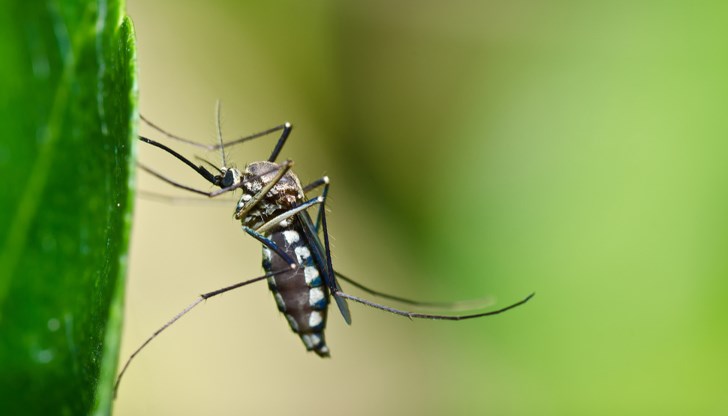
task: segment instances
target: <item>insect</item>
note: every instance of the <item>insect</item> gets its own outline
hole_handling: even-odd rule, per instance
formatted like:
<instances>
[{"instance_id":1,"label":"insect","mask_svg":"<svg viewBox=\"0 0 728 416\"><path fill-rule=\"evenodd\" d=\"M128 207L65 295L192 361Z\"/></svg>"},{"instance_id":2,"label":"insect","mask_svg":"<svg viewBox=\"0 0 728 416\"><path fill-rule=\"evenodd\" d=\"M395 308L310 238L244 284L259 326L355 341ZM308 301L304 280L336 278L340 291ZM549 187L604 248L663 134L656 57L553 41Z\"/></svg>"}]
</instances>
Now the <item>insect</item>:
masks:
<instances>
[{"instance_id":1,"label":"insect","mask_svg":"<svg viewBox=\"0 0 728 416\"><path fill-rule=\"evenodd\" d=\"M306 349L322 357L330 356L324 334L329 303L332 297L347 325L352 322L347 300L409 318L448 320L461 320L496 315L519 306L530 300L533 294L511 305L491 311L461 315L446 315L411 312L390 307L344 292L339 284L339 279L373 295L415 306L444 306L448 304L420 302L376 291L354 281L335 270L332 265L325 205L330 186L328 177L323 177L303 186L292 169L293 161L276 162L292 130L290 122L224 144L220 130L219 108L218 103L218 145L206 146L172 134L142 117L149 126L171 139L221 152L222 167L205 161L214 171L195 163L169 147L155 140L140 136L141 141L160 149L184 163L217 189L205 191L179 183L142 164L140 168L170 185L211 198L239 190L243 192L235 207L234 218L241 221L243 230L263 245L263 275L201 295L148 338L127 360L117 378L115 389L116 394L123 376L132 361L153 339L204 300L255 282L266 280L280 312L284 314L292 331L300 337ZM280 136L268 160L251 162L242 170L227 166L225 148L279 132ZM321 194L311 199L305 195L321 188ZM317 211L313 218L307 211L315 207Z\"/></svg>"}]
</instances>

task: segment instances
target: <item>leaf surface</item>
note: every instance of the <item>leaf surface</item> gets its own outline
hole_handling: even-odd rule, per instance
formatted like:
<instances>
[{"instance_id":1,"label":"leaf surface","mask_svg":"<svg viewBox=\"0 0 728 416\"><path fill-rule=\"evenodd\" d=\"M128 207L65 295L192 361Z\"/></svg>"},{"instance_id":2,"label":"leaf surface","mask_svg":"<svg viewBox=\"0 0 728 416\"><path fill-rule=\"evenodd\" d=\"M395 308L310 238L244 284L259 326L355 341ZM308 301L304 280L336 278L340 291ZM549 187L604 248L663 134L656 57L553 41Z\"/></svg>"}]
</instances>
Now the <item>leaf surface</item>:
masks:
<instances>
[{"instance_id":1,"label":"leaf surface","mask_svg":"<svg viewBox=\"0 0 728 416\"><path fill-rule=\"evenodd\" d=\"M132 24L124 15L122 1L37 2L6 1L0 16L0 143L0 174L4 184L0 197L0 414L106 414L110 411L112 385L117 364L127 252L133 202L133 160L136 112L135 56Z\"/></svg>"}]
</instances>

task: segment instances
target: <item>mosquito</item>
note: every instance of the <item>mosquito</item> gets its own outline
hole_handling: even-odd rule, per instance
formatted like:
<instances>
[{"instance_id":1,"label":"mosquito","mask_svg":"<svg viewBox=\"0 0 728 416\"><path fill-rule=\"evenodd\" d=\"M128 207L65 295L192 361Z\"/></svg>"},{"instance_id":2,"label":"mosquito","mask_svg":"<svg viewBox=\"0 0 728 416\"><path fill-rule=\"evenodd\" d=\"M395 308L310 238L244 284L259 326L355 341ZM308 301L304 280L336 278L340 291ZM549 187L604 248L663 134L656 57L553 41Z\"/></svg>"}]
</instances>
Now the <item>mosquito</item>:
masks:
<instances>
[{"instance_id":1,"label":"mosquito","mask_svg":"<svg viewBox=\"0 0 728 416\"><path fill-rule=\"evenodd\" d=\"M338 279L372 295L417 307L451 307L455 303L422 302L388 294L371 289L347 277L334 269L332 264L325 205L330 185L329 177L325 176L303 186L292 169L294 162L289 159L280 163L276 162L292 130L292 125L287 122L269 129L225 143L222 138L220 123L220 109L218 101L217 112L218 144L204 145L168 132L142 116L144 122L167 138L206 149L220 151L222 166L217 166L202 159L212 170L193 162L168 146L150 138L140 136L139 140L162 150L185 164L217 189L206 191L177 182L142 164L137 165L143 170L172 186L210 198L241 190L242 194L235 207L233 217L241 221L244 232L261 243L263 247L263 275L203 294L156 331L134 351L125 363L117 378L114 390L115 397L122 378L132 361L152 340L203 301L232 290L266 279L280 312L284 314L292 331L300 337L306 349L322 357L329 357L330 353L324 334L329 303L332 297L345 322L351 325L351 316L347 300L412 319L452 320L456 321L496 315L525 304L533 297L533 293L521 300L497 310L459 315L432 314L406 311L381 304L343 292ZM273 151L267 160L251 162L242 171L227 165L225 148L270 135L280 133ZM307 194L320 189L320 195L308 199ZM318 211L312 218L308 211L315 207Z\"/></svg>"}]
</instances>

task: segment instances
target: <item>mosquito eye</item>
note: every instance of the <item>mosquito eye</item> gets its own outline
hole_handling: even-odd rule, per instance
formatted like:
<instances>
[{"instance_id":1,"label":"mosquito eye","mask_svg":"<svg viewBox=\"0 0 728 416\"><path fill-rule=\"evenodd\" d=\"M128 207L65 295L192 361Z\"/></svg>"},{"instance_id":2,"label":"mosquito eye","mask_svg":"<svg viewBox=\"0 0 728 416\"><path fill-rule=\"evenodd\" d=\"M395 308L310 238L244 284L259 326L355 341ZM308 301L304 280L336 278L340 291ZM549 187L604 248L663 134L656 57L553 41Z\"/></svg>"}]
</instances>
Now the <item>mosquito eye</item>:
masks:
<instances>
[{"instance_id":1,"label":"mosquito eye","mask_svg":"<svg viewBox=\"0 0 728 416\"><path fill-rule=\"evenodd\" d=\"M226 171L222 180L222 187L225 188L232 186L235 184L236 175L232 169L230 169Z\"/></svg>"}]
</instances>

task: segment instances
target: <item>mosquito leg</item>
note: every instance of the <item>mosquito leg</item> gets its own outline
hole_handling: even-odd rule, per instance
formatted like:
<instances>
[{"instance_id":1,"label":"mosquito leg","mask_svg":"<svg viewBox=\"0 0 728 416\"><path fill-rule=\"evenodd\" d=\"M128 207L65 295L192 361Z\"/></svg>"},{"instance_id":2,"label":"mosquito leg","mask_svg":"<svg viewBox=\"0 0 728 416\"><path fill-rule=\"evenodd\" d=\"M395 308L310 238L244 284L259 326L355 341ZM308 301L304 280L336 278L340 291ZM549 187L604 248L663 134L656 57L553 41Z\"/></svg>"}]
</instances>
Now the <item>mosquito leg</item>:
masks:
<instances>
[{"instance_id":1,"label":"mosquito leg","mask_svg":"<svg viewBox=\"0 0 728 416\"><path fill-rule=\"evenodd\" d=\"M378 309L391 313L407 317L411 319L415 318L422 319L445 320L451 320L455 321L482 317L487 316L496 315L517 307L522 305L529 301L535 294L534 292L525 298L517 302L497 310L479 313L463 315L448 315L430 314L418 313L401 310L376 303L356 296L350 295L339 290L332 293L342 298L344 298Z\"/></svg>"},{"instance_id":2,"label":"mosquito leg","mask_svg":"<svg viewBox=\"0 0 728 416\"><path fill-rule=\"evenodd\" d=\"M442 315L419 314L412 312L402 311L362 299L343 292L336 281L333 275L337 276L362 290L376 296L415 306L438 307L447 308L456 305L461 302L450 303L430 302L422 302L391 295L371 289L335 271L331 263L331 251L329 245L329 235L326 223L326 217L325 204L321 204L321 207L319 211L321 223L323 227L325 254L328 269L332 275L330 279L331 283L331 292L334 296L340 309L345 305L344 298L351 299L357 302L369 302L369 306L376 307L380 306L386 310L390 309L392 313L402 312L401 315L409 316L418 318L443 319L467 319L466 317L454 318L450 316ZM516 304L507 307L502 310L480 314L470 317L493 315L517 306L528 301L533 295L532 293L529 297ZM351 318L346 321L349 323Z\"/></svg>"},{"instance_id":3,"label":"mosquito leg","mask_svg":"<svg viewBox=\"0 0 728 416\"><path fill-rule=\"evenodd\" d=\"M257 133L246 136L224 143L206 147L212 150L217 150L224 147L232 146L256 139L279 131L283 131L275 148L279 151L275 154L276 158L292 129L292 125L287 122L282 124Z\"/></svg>"},{"instance_id":4,"label":"mosquito leg","mask_svg":"<svg viewBox=\"0 0 728 416\"><path fill-rule=\"evenodd\" d=\"M303 189L304 193L306 193L318 188L324 185L328 186L329 182L329 180L328 176L324 176L324 177L318 179L304 186Z\"/></svg>"},{"instance_id":5,"label":"mosquito leg","mask_svg":"<svg viewBox=\"0 0 728 416\"><path fill-rule=\"evenodd\" d=\"M309 200L300 205L281 214L272 219L256 229L256 232L264 233L272 228L276 226L285 220L297 214L302 211L306 210L314 205L321 204L325 201L323 196L319 196L319 197Z\"/></svg>"},{"instance_id":6,"label":"mosquito leg","mask_svg":"<svg viewBox=\"0 0 728 416\"><path fill-rule=\"evenodd\" d=\"M209 150L217 150L210 146L190 140L174 134L162 128L145 117L140 114L140 119L152 128L168 138L179 141L184 143L202 148Z\"/></svg>"},{"instance_id":7,"label":"mosquito leg","mask_svg":"<svg viewBox=\"0 0 728 416\"><path fill-rule=\"evenodd\" d=\"M291 269L295 269L299 266L295 261L282 250L271 240L261 234L250 228L244 225L243 229L244 231L267 247L278 255L285 261L290 265Z\"/></svg>"},{"instance_id":8,"label":"mosquito leg","mask_svg":"<svg viewBox=\"0 0 728 416\"><path fill-rule=\"evenodd\" d=\"M285 123L257 133L242 137L226 143L211 145L206 145L174 134L158 126L142 115L139 117L148 125L163 135L170 139L176 140L193 146L208 150L218 150L225 147L239 144L283 130L284 132L288 126L288 132L286 138L290 133L291 127L290 123Z\"/></svg>"},{"instance_id":9,"label":"mosquito leg","mask_svg":"<svg viewBox=\"0 0 728 416\"><path fill-rule=\"evenodd\" d=\"M463 309L466 307L470 310L487 306L492 305L493 301L489 298L475 299L451 302L438 302L414 300L394 295L389 294L372 289L344 275L337 271L334 272L338 278L365 292L378 297L395 301L404 304L420 307L444 310Z\"/></svg>"},{"instance_id":10,"label":"mosquito leg","mask_svg":"<svg viewBox=\"0 0 728 416\"><path fill-rule=\"evenodd\" d=\"M283 125L283 130L275 147L268 159L269 162L274 162L277 158L285 143L292 130L292 125L286 121ZM228 144L233 144L232 142Z\"/></svg>"},{"instance_id":11,"label":"mosquito leg","mask_svg":"<svg viewBox=\"0 0 728 416\"><path fill-rule=\"evenodd\" d=\"M192 204L209 205L213 204L217 206L223 206L224 203L227 208L233 203L230 199L208 199L191 196L190 197L182 196L173 196L145 190L137 190L136 195L143 199L151 201L175 205Z\"/></svg>"},{"instance_id":12,"label":"mosquito leg","mask_svg":"<svg viewBox=\"0 0 728 416\"><path fill-rule=\"evenodd\" d=\"M308 192L321 186L324 186L321 196L325 201L328 195L330 183L328 175L321 178L307 185L303 188L304 192ZM319 208L319 210L316 215L315 231L318 233L321 223L322 210L325 208L323 203Z\"/></svg>"},{"instance_id":13,"label":"mosquito leg","mask_svg":"<svg viewBox=\"0 0 728 416\"><path fill-rule=\"evenodd\" d=\"M258 277L251 279L217 290L200 295L194 302L189 305L176 315L169 321L157 330L131 354L125 363L117 378L114 388L114 397L116 397L123 376L134 358L155 338L162 332L168 328L203 301L231 290L245 286L268 278L283 273L288 272L288 270L281 270L274 272L270 272Z\"/></svg>"},{"instance_id":14,"label":"mosquito leg","mask_svg":"<svg viewBox=\"0 0 728 416\"><path fill-rule=\"evenodd\" d=\"M329 238L326 219L325 206L326 205L322 204L321 215L321 222L323 229L324 243L326 267L327 270L325 271L328 275L327 279L328 285L340 311L347 324L351 325L351 315L345 299L336 294L341 291L336 280L331 258Z\"/></svg>"}]
</instances>

